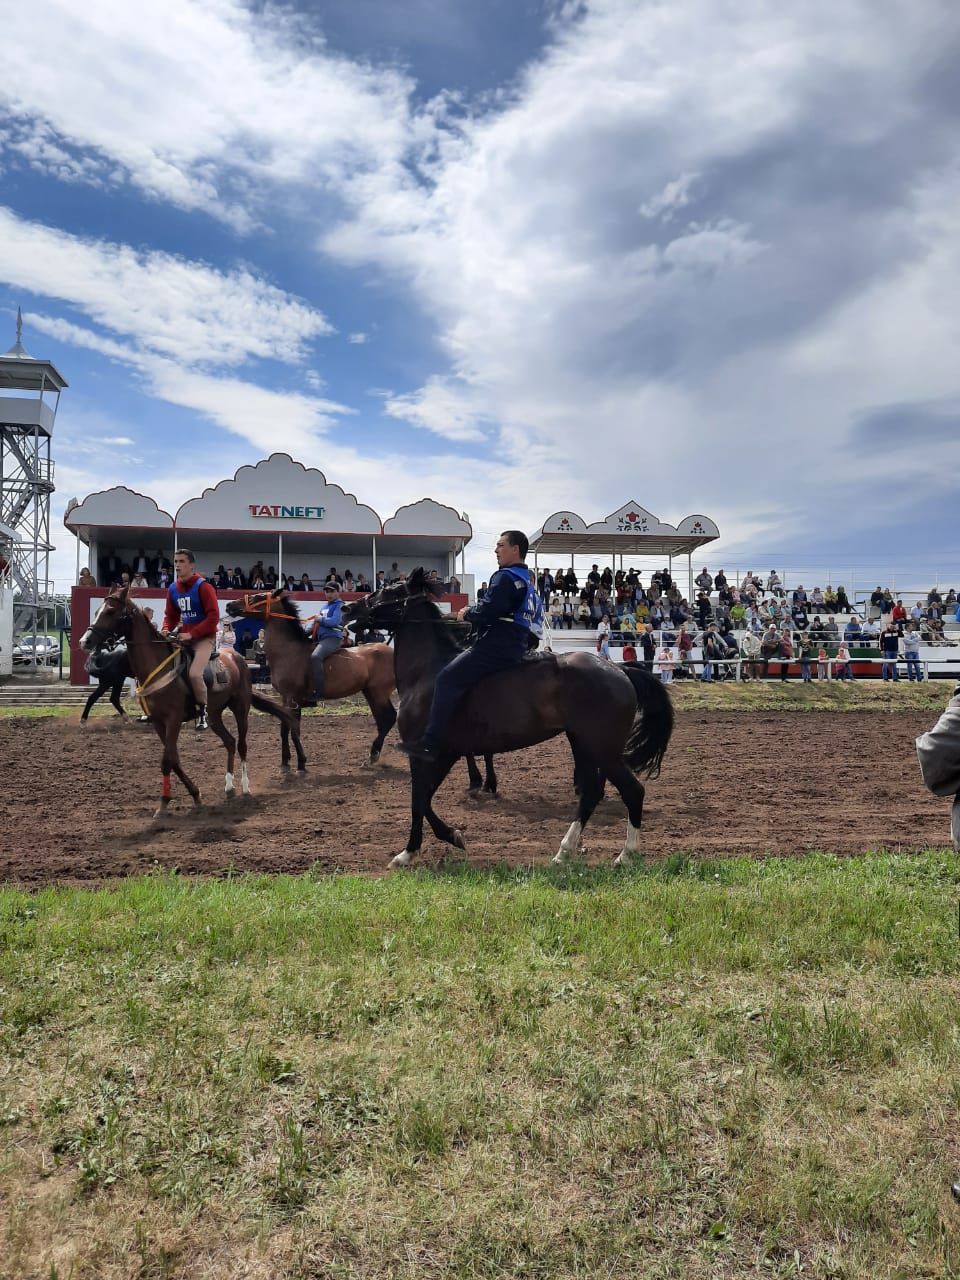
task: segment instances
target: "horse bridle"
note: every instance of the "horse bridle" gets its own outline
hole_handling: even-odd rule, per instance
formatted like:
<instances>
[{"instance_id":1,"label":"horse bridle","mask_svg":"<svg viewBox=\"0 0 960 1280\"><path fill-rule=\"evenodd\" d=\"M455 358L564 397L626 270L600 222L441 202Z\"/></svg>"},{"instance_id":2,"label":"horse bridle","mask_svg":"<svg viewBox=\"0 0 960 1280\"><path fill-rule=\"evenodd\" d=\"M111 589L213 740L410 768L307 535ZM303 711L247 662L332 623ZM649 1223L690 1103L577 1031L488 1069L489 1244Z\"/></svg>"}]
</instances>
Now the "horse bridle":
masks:
<instances>
[{"instance_id":1,"label":"horse bridle","mask_svg":"<svg viewBox=\"0 0 960 1280\"><path fill-rule=\"evenodd\" d=\"M252 593L244 593L241 604L245 614L249 614L256 618L262 617L265 622L275 618L296 621L302 621L297 617L289 614L277 612L271 608L274 598L271 593L264 593L261 599L255 600Z\"/></svg>"}]
</instances>

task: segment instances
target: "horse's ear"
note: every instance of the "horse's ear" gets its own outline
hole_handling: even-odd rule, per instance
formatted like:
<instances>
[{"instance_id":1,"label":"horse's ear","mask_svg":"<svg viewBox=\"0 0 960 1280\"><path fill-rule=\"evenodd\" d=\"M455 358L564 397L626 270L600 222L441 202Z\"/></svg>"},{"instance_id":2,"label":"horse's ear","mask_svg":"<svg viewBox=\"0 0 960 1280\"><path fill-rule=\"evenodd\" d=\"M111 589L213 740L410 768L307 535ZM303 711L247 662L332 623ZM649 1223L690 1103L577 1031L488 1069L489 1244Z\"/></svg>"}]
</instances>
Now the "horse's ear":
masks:
<instances>
[{"instance_id":1,"label":"horse's ear","mask_svg":"<svg viewBox=\"0 0 960 1280\"><path fill-rule=\"evenodd\" d=\"M127 599L129 591L129 586L122 586L117 590L116 595L117 599L125 603Z\"/></svg>"},{"instance_id":2,"label":"horse's ear","mask_svg":"<svg viewBox=\"0 0 960 1280\"><path fill-rule=\"evenodd\" d=\"M411 595L425 591L425 572L423 566L418 566L411 574L407 581L408 590Z\"/></svg>"},{"instance_id":3,"label":"horse's ear","mask_svg":"<svg viewBox=\"0 0 960 1280\"><path fill-rule=\"evenodd\" d=\"M279 599L286 596L288 593L286 587L278 587L271 593L272 599Z\"/></svg>"}]
</instances>

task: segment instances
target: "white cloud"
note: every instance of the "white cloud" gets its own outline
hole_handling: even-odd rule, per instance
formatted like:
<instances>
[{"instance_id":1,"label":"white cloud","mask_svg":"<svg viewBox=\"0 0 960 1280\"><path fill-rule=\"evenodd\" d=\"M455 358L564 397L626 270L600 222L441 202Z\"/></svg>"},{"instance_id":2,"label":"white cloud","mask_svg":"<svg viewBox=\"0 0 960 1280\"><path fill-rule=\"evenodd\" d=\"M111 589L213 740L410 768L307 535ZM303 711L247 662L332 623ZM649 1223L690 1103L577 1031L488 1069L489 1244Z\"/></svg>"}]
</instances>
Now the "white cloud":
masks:
<instances>
[{"instance_id":1,"label":"white cloud","mask_svg":"<svg viewBox=\"0 0 960 1280\"><path fill-rule=\"evenodd\" d=\"M209 362L231 367L253 356L292 362L302 360L312 339L332 332L332 326L318 310L280 290L245 267L226 273L203 263L155 251L139 252L127 245L78 237L64 231L22 219L0 206L0 279L9 285L69 303L93 320L141 349L192 364Z\"/></svg>"},{"instance_id":2,"label":"white cloud","mask_svg":"<svg viewBox=\"0 0 960 1280\"><path fill-rule=\"evenodd\" d=\"M476 409L471 404L469 392L445 379L435 376L417 391L406 395L390 395L385 399L384 410L388 415L452 440L463 441L478 441L486 438L478 423Z\"/></svg>"},{"instance_id":3,"label":"white cloud","mask_svg":"<svg viewBox=\"0 0 960 1280\"><path fill-rule=\"evenodd\" d=\"M82 154L75 176L129 180L146 195L188 208L200 208L244 230L257 217L266 184L321 184L344 167L368 169L393 165L416 135L407 106L412 83L394 68L378 69L336 55L292 10L246 5L236 0L146 0L134 6L119 0L38 0L33 6L15 5L4 16L5 64L0 99L17 122L12 146L29 162L48 171L56 159L51 150ZM42 132L46 151L18 142ZM43 31L42 50L38 52L37 31Z\"/></svg>"},{"instance_id":4,"label":"white cloud","mask_svg":"<svg viewBox=\"0 0 960 1280\"><path fill-rule=\"evenodd\" d=\"M368 335L363 332L355 332L349 334L347 339L350 344L361 345L368 342Z\"/></svg>"}]
</instances>

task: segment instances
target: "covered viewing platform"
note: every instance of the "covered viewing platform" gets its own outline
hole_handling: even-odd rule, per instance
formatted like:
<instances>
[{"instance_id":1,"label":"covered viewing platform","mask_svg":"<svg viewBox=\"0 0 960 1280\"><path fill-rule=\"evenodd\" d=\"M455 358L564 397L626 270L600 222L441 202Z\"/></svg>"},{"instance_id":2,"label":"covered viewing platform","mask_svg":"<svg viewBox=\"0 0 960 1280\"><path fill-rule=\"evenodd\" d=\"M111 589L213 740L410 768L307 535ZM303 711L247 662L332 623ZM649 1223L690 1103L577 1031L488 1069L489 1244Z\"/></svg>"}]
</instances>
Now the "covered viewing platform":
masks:
<instances>
[{"instance_id":1,"label":"covered viewing platform","mask_svg":"<svg viewBox=\"0 0 960 1280\"><path fill-rule=\"evenodd\" d=\"M588 557L597 563L608 563L615 569L633 566L642 569L639 560L657 560L651 569L667 567L672 575L674 560L685 557L688 583L687 599L692 603L694 596L693 556L697 549L719 539L719 530L714 521L703 515L691 515L684 518L675 526L664 522L634 501L629 502L603 519L589 524L574 511L559 511L550 516L529 539L535 567L569 565L576 571L575 557ZM630 565L623 564L626 556Z\"/></svg>"}]
</instances>

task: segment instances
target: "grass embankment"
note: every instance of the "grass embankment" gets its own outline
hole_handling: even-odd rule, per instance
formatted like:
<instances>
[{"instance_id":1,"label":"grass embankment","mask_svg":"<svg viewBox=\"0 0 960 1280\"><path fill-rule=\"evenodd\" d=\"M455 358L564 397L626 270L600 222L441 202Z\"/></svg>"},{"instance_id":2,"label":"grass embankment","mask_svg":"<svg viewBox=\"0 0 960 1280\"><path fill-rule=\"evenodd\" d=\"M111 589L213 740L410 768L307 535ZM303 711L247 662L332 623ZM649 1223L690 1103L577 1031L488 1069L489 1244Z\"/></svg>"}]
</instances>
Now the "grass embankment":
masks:
<instances>
[{"instance_id":1,"label":"grass embankment","mask_svg":"<svg viewBox=\"0 0 960 1280\"><path fill-rule=\"evenodd\" d=\"M960 858L935 851L921 857L685 865L682 859L622 878L606 872L399 875L379 880L290 878L189 882L158 876L99 891L0 892L1 1061L0 1274L6 1277L565 1277L912 1277L959 1274L960 1211L947 1190L959 1167L960 962L955 904Z\"/></svg>"},{"instance_id":2,"label":"grass embankment","mask_svg":"<svg viewBox=\"0 0 960 1280\"><path fill-rule=\"evenodd\" d=\"M884 684L878 681L828 682L805 684L797 680L784 683L775 680L764 682L702 684L698 681L676 681L669 686L677 709L739 711L877 711L894 712L908 709L941 711L952 694L954 682L939 680L918 684L905 681ZM303 715L333 715L370 714L366 702L359 696L325 704L319 708L304 710ZM12 716L79 716L79 708L75 706L50 705L25 708L0 707L0 718ZM91 718L114 717L116 713L105 699L92 710ZM139 714L139 708L129 702L133 714Z\"/></svg>"}]
</instances>

